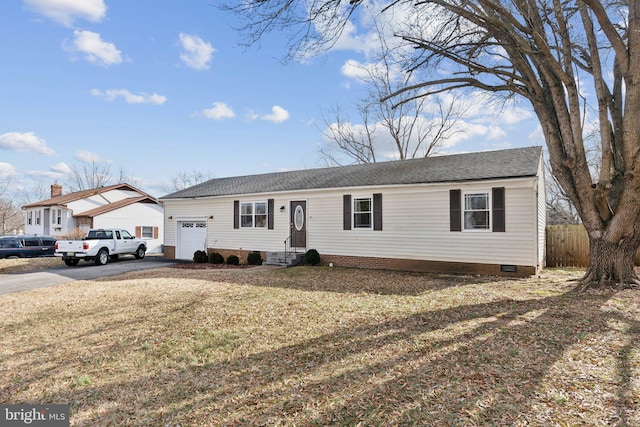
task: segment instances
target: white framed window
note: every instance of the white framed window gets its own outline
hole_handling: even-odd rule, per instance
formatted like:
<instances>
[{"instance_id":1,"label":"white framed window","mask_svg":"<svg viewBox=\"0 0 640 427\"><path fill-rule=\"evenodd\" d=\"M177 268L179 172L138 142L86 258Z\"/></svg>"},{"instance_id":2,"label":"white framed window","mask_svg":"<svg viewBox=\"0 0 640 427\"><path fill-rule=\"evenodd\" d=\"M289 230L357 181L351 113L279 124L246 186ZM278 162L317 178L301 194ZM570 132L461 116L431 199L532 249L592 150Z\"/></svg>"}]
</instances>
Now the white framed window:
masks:
<instances>
[{"instance_id":1,"label":"white framed window","mask_svg":"<svg viewBox=\"0 0 640 427\"><path fill-rule=\"evenodd\" d=\"M32 225L33 223L33 211L29 211L27 214L27 223L28 225Z\"/></svg>"},{"instance_id":2,"label":"white framed window","mask_svg":"<svg viewBox=\"0 0 640 427\"><path fill-rule=\"evenodd\" d=\"M35 223L36 225L40 225L41 223L41 212L42 211L39 210L35 211Z\"/></svg>"},{"instance_id":3,"label":"white framed window","mask_svg":"<svg viewBox=\"0 0 640 427\"><path fill-rule=\"evenodd\" d=\"M491 208L490 191L478 191L476 192L472 192L464 193L463 224L465 231L480 231L484 230L489 231L491 230Z\"/></svg>"},{"instance_id":4,"label":"white framed window","mask_svg":"<svg viewBox=\"0 0 640 427\"><path fill-rule=\"evenodd\" d=\"M364 198L353 198L353 229L372 229L372 198L368 197Z\"/></svg>"},{"instance_id":5,"label":"white framed window","mask_svg":"<svg viewBox=\"0 0 640 427\"><path fill-rule=\"evenodd\" d=\"M62 221L62 210L60 209L52 209L51 214L51 224L54 225L61 225Z\"/></svg>"},{"instance_id":6,"label":"white framed window","mask_svg":"<svg viewBox=\"0 0 640 427\"><path fill-rule=\"evenodd\" d=\"M154 227L152 226L142 226L141 229L141 237L145 239L153 239L154 237Z\"/></svg>"},{"instance_id":7,"label":"white framed window","mask_svg":"<svg viewBox=\"0 0 640 427\"><path fill-rule=\"evenodd\" d=\"M267 202L249 202L249 203L240 203L240 228L267 228Z\"/></svg>"}]
</instances>

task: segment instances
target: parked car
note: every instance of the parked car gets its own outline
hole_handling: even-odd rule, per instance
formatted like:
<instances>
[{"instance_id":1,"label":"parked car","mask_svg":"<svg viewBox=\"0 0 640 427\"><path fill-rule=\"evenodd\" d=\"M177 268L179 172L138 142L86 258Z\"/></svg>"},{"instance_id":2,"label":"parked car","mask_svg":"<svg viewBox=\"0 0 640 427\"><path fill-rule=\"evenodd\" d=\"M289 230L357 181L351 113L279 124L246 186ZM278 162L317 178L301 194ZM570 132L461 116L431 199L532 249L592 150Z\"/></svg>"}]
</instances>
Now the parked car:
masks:
<instances>
[{"instance_id":1,"label":"parked car","mask_svg":"<svg viewBox=\"0 0 640 427\"><path fill-rule=\"evenodd\" d=\"M17 238L13 237L0 237L0 258L19 257L23 257L23 247L21 243Z\"/></svg>"},{"instance_id":2,"label":"parked car","mask_svg":"<svg viewBox=\"0 0 640 427\"><path fill-rule=\"evenodd\" d=\"M120 255L131 254L138 259L144 258L146 251L146 241L135 237L126 230L122 229L91 229L83 240L60 240L56 242L54 255L62 258L66 265L71 266L77 265L80 260L88 261L92 260L98 265L105 265L109 259L117 259Z\"/></svg>"},{"instance_id":3,"label":"parked car","mask_svg":"<svg viewBox=\"0 0 640 427\"><path fill-rule=\"evenodd\" d=\"M4 236L0 237L0 258L15 257L29 257L52 256L54 255L55 249L56 238L52 236L37 236L20 235L16 236Z\"/></svg>"}]
</instances>

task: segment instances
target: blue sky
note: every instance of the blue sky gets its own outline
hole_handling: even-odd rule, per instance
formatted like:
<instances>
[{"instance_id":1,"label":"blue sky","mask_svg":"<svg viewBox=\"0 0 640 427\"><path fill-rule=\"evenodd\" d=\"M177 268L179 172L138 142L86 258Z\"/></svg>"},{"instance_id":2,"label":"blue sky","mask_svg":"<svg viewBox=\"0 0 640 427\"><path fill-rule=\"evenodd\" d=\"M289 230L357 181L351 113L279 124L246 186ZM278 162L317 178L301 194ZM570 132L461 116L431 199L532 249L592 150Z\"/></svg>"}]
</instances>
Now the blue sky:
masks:
<instances>
[{"instance_id":1,"label":"blue sky","mask_svg":"<svg viewBox=\"0 0 640 427\"><path fill-rule=\"evenodd\" d=\"M155 196L163 196L172 176L198 170L219 177L318 167L324 166L318 150L326 143L323 133L327 113L336 103L347 111L365 91L350 64L367 64L367 30L356 21L334 49L323 56L285 64L281 62L288 49L285 35L271 34L257 47L241 48L242 37L233 29L233 17L213 6L210 0L116 0L11 0L3 2L0 24L2 62L0 70L0 178L10 177L14 188L28 190L39 182L47 188L56 181L63 184L71 167L92 160L109 163L115 176L121 168L135 179L133 184ZM503 111L473 99L460 131L442 152L451 153L543 144L534 117L525 103L517 110L509 108Z\"/></svg>"}]
</instances>

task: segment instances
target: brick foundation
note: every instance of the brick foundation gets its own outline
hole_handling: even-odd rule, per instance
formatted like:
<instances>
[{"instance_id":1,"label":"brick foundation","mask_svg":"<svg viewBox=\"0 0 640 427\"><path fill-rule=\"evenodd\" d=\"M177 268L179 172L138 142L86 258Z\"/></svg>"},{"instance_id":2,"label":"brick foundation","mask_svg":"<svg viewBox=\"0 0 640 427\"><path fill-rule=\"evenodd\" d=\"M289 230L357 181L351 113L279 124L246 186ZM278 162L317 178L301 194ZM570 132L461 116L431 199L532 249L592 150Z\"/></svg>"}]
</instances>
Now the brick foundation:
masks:
<instances>
[{"instance_id":1,"label":"brick foundation","mask_svg":"<svg viewBox=\"0 0 640 427\"><path fill-rule=\"evenodd\" d=\"M164 248L164 258L167 259L175 259L175 246L169 246L165 245Z\"/></svg>"},{"instance_id":2,"label":"brick foundation","mask_svg":"<svg viewBox=\"0 0 640 427\"><path fill-rule=\"evenodd\" d=\"M327 265L331 263L335 266L357 268L376 269L451 274L467 274L496 275L518 277L525 277L535 275L538 270L533 266L508 266L517 271L502 271L504 266L497 264L490 264L434 261L387 258L328 255L321 254L321 265ZM232 254L238 256L241 264L246 264L248 254L255 251L213 248L207 248L208 253L219 252L225 259ZM175 246L164 246L164 258L175 259ZM260 251L262 259L266 261L266 251Z\"/></svg>"},{"instance_id":3,"label":"brick foundation","mask_svg":"<svg viewBox=\"0 0 640 427\"><path fill-rule=\"evenodd\" d=\"M452 274L470 274L495 275L521 277L526 277L536 274L537 270L535 267L527 266L508 266L515 267L515 272L507 271L503 271L503 266L496 264L464 263L460 262L448 262L402 259L346 256L332 255L321 255L321 264L324 265L331 263L335 266L374 269L381 269L401 271L407 271Z\"/></svg>"}]
</instances>

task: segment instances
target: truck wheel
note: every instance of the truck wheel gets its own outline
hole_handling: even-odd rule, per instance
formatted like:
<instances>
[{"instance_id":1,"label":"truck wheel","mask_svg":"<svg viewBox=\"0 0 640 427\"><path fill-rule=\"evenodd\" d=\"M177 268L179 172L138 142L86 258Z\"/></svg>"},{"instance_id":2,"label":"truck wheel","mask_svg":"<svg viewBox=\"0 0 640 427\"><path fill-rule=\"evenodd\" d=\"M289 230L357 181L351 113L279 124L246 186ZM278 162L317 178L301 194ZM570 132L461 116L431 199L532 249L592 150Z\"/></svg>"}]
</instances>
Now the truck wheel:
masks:
<instances>
[{"instance_id":1,"label":"truck wheel","mask_svg":"<svg viewBox=\"0 0 640 427\"><path fill-rule=\"evenodd\" d=\"M141 259L145 257L146 250L144 246L140 245L142 246L139 246L134 255L136 259Z\"/></svg>"},{"instance_id":2,"label":"truck wheel","mask_svg":"<svg viewBox=\"0 0 640 427\"><path fill-rule=\"evenodd\" d=\"M107 250L103 249L101 249L98 253L95 259L95 264L98 265L106 265L109 259L109 255Z\"/></svg>"},{"instance_id":3,"label":"truck wheel","mask_svg":"<svg viewBox=\"0 0 640 427\"><path fill-rule=\"evenodd\" d=\"M67 266L76 266L79 262L79 260L77 259L68 259L64 260L64 262Z\"/></svg>"}]
</instances>

